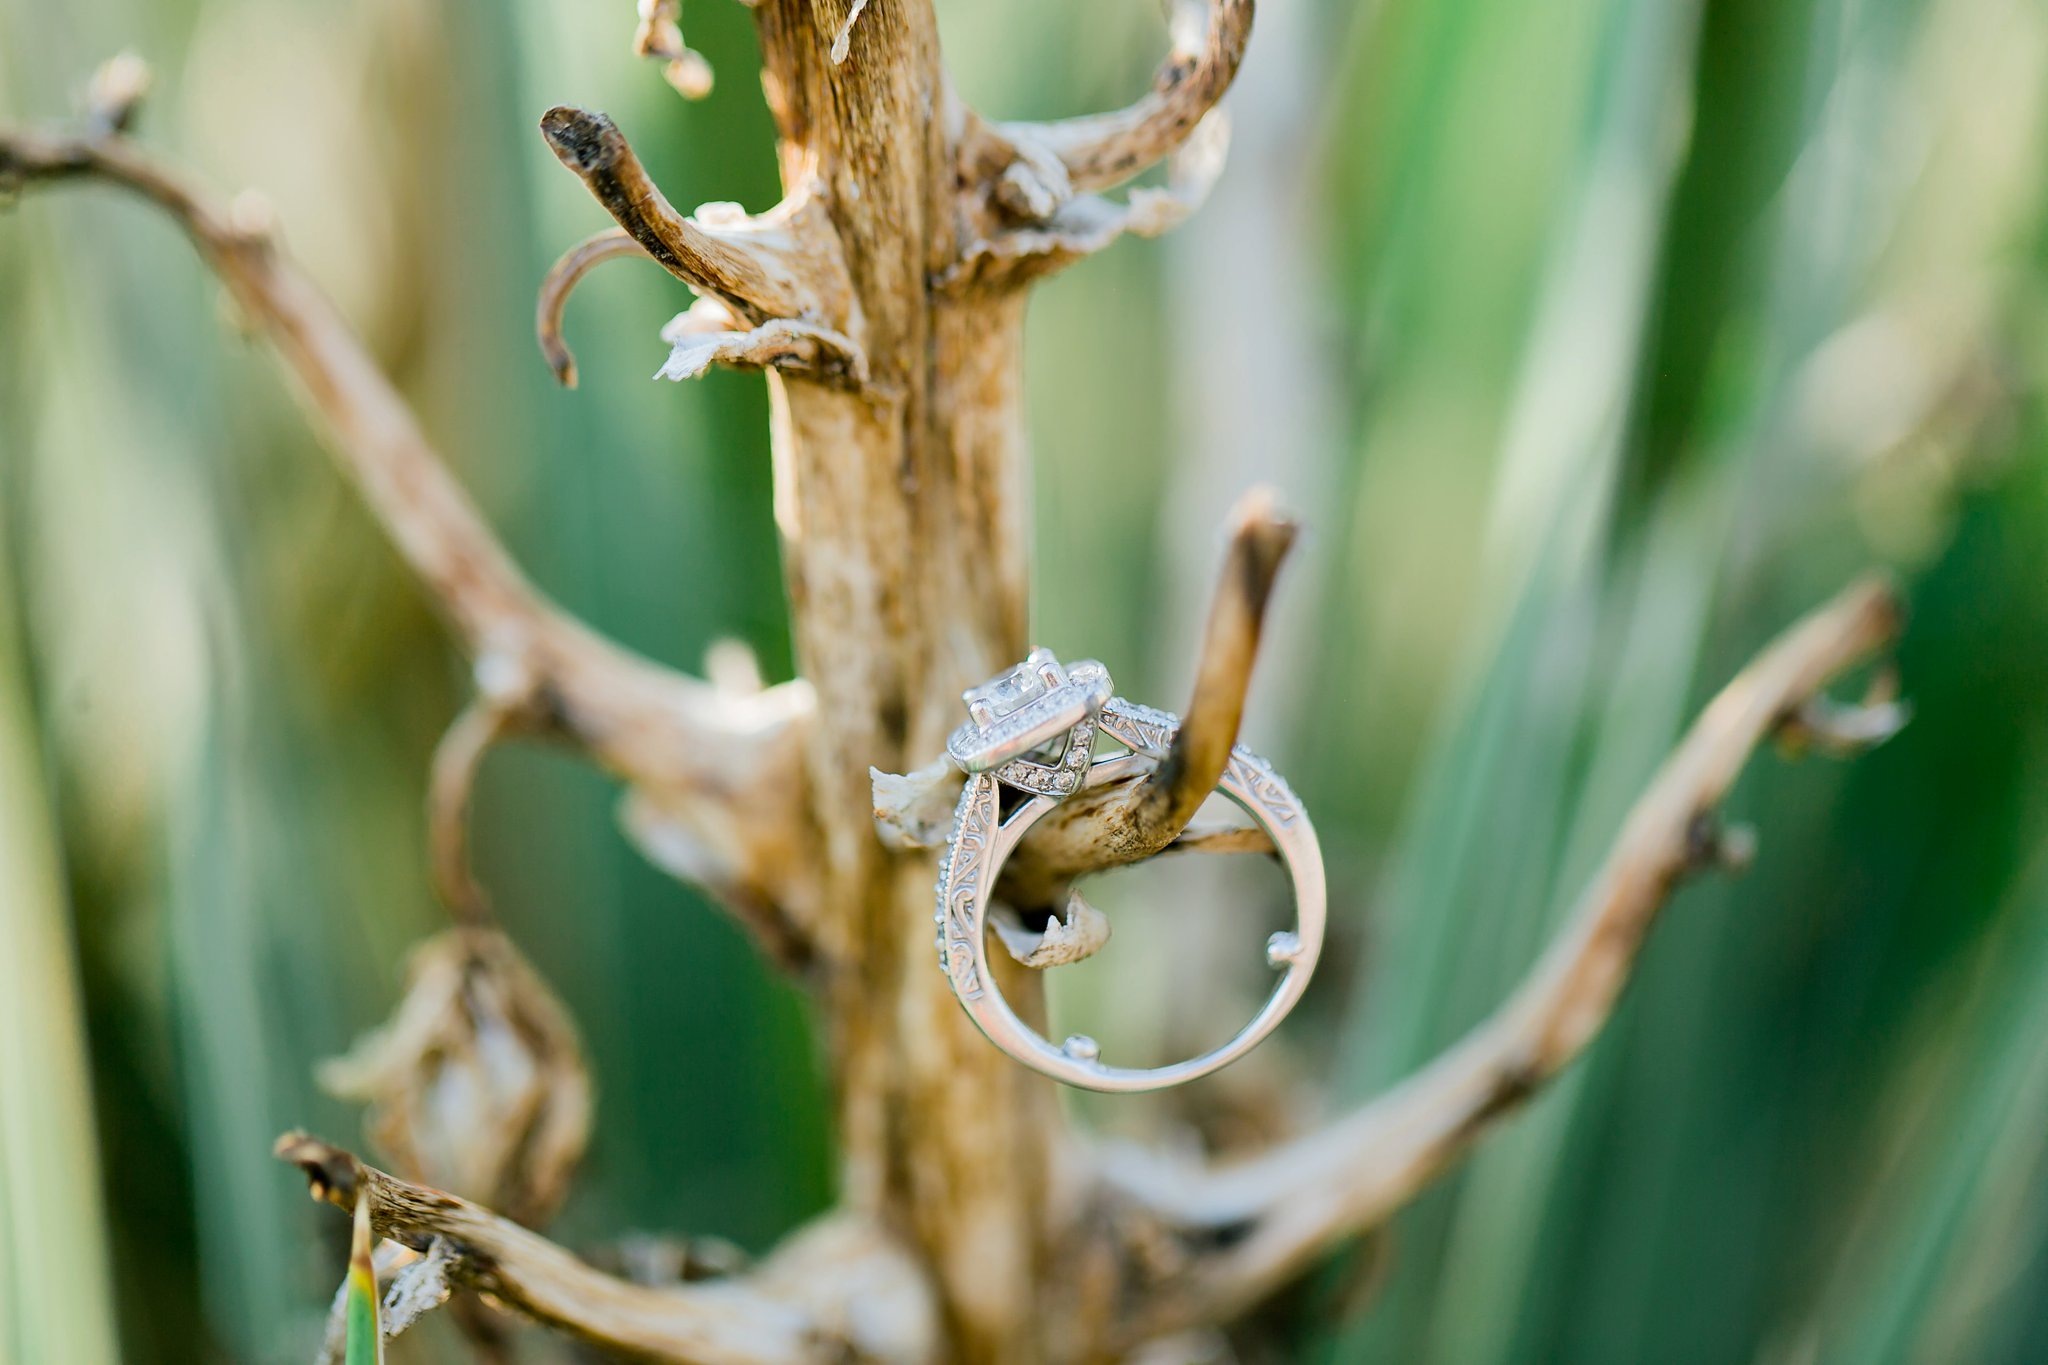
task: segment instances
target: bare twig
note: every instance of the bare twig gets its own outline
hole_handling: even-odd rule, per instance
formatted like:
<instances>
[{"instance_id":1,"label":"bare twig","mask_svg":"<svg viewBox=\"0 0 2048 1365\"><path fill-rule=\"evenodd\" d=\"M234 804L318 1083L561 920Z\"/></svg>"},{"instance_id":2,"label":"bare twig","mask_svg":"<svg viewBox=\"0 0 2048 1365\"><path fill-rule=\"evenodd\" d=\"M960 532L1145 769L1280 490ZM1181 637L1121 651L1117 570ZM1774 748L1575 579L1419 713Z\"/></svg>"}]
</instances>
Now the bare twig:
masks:
<instances>
[{"instance_id":1,"label":"bare twig","mask_svg":"<svg viewBox=\"0 0 2048 1365\"><path fill-rule=\"evenodd\" d=\"M815 862L805 856L806 780L800 745L814 708L808 687L794 683L742 698L727 694L605 642L547 601L520 573L420 429L408 407L331 305L271 242L113 134L69 136L0 127L0 189L67 180L100 180L130 189L162 208L184 228L254 326L277 347L327 436L327 444L477 660L480 680L510 672L536 701L539 730L571 741L629 784L641 842L666 849L685 843L702 852L687 868L760 928L770 919L780 957L801 958L799 925L813 908Z\"/></svg>"},{"instance_id":2,"label":"bare twig","mask_svg":"<svg viewBox=\"0 0 2048 1365\"><path fill-rule=\"evenodd\" d=\"M582 279L599 265L614 259L647 256L644 248L623 228L615 227L596 234L570 248L551 266L539 290L536 308L536 332L541 350L558 382L565 388L575 388L579 380L574 356L562 336L562 321L568 299Z\"/></svg>"},{"instance_id":3,"label":"bare twig","mask_svg":"<svg viewBox=\"0 0 2048 1365\"><path fill-rule=\"evenodd\" d=\"M848 325L851 293L832 229L821 208L800 191L765 214L750 217L731 205L705 205L694 218L679 214L648 175L622 134L607 116L569 107L556 107L543 116L540 129L559 159L582 179L596 199L654 260L690 286L718 298L748 323L757 326L771 319L803 320L841 329Z\"/></svg>"},{"instance_id":4,"label":"bare twig","mask_svg":"<svg viewBox=\"0 0 2048 1365\"><path fill-rule=\"evenodd\" d=\"M1271 856L1276 852L1271 838L1263 829L1250 825L1190 825L1163 849L1162 853L1193 852L1215 854L1253 854Z\"/></svg>"},{"instance_id":5,"label":"bare twig","mask_svg":"<svg viewBox=\"0 0 2048 1365\"><path fill-rule=\"evenodd\" d=\"M1273 491L1261 487L1242 497L1233 512L1230 546L1204 635L1193 694L1166 759L1130 793L1129 808L1140 838L1159 848L1179 834L1216 787L1237 737L1272 590L1281 564L1296 539L1298 524L1277 512Z\"/></svg>"},{"instance_id":6,"label":"bare twig","mask_svg":"<svg viewBox=\"0 0 2048 1365\"><path fill-rule=\"evenodd\" d=\"M1256 489L1242 497L1233 512L1230 543L1204 635L1193 695L1168 755L1143 776L1131 782L1084 793L1062 804L1030 830L1005 869L1004 886L1020 906L1058 904L1057 892L1082 873L1139 861L1170 846L1217 787L1236 739L1270 597L1278 571L1297 534L1297 524L1278 512L1271 490Z\"/></svg>"},{"instance_id":7,"label":"bare twig","mask_svg":"<svg viewBox=\"0 0 2048 1365\"><path fill-rule=\"evenodd\" d=\"M275 1154L302 1169L314 1196L351 1212L359 1198L369 1198L376 1233L423 1251L442 1238L458 1261L449 1276L550 1327L608 1351L636 1359L692 1365L788 1365L812 1362L923 1362L934 1358L935 1324L929 1290L915 1264L889 1237L871 1226L843 1217L813 1224L746 1276L653 1288L604 1274L540 1235L450 1194L397 1179L318 1139L296 1132L279 1139Z\"/></svg>"},{"instance_id":8,"label":"bare twig","mask_svg":"<svg viewBox=\"0 0 2048 1365\"><path fill-rule=\"evenodd\" d=\"M523 724L531 724L519 708L493 704L480 698L464 709L439 742L434 755L428 793L428 834L432 876L441 899L457 922L479 926L492 922L488 898L476 880L469 859L469 808L477 772L490 748Z\"/></svg>"},{"instance_id":9,"label":"bare twig","mask_svg":"<svg viewBox=\"0 0 2048 1365\"><path fill-rule=\"evenodd\" d=\"M1521 1104L1583 1051L1608 1018L1654 918L1681 879L1721 860L1713 813L1757 745L1814 699L1831 680L1891 644L1901 627L1901 609L1887 583L1869 580L1854 586L1789 630L1724 689L1702 714L1635 805L1603 865L1564 930L1514 995L1485 1023L1417 1074L1324 1130L1275 1148L1257 1159L1223 1168L1188 1167L1156 1154L1121 1151L1105 1154L1109 1185L1208 1248L1155 1288L1137 1323L1140 1336L1229 1316L1283 1284L1334 1241L1377 1226L1466 1151L1489 1124Z\"/></svg>"},{"instance_id":10,"label":"bare twig","mask_svg":"<svg viewBox=\"0 0 2048 1365\"><path fill-rule=\"evenodd\" d=\"M1209 0L1205 6L1178 5L1175 13L1172 49L1146 95L1123 110L1044 123L1002 125L1003 133L1049 148L1065 166L1075 192L1106 189L1133 178L1180 147L1230 87L1242 59L1253 19L1254 0Z\"/></svg>"}]
</instances>

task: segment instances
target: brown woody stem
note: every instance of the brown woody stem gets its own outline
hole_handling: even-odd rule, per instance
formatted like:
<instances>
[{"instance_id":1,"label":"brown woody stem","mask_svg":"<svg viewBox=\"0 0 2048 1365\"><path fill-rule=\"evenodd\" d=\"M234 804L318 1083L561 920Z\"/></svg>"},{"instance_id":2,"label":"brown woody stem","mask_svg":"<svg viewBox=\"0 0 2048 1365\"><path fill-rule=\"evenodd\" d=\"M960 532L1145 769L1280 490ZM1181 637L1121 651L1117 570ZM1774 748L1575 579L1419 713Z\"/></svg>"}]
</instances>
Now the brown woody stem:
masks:
<instances>
[{"instance_id":1,"label":"brown woody stem","mask_svg":"<svg viewBox=\"0 0 2048 1365\"><path fill-rule=\"evenodd\" d=\"M1872 579L1853 586L1783 634L1712 701L1640 797L1566 927L1511 998L1466 1038L1406 1081L1322 1130L1234 1166L1188 1168L1154 1154L1111 1154L1106 1165L1111 1186L1176 1229L1228 1230L1221 1244L1151 1289L1149 1306L1132 1323L1141 1336L1191 1323L1223 1320L1288 1281L1337 1240L1376 1227L1463 1154L1501 1116L1519 1107L1586 1048L1609 1017L1654 919L1683 878L1725 861L1714 813L1753 751L1835 679L1893 643L1902 625L1902 610L1888 583Z\"/></svg>"}]
</instances>

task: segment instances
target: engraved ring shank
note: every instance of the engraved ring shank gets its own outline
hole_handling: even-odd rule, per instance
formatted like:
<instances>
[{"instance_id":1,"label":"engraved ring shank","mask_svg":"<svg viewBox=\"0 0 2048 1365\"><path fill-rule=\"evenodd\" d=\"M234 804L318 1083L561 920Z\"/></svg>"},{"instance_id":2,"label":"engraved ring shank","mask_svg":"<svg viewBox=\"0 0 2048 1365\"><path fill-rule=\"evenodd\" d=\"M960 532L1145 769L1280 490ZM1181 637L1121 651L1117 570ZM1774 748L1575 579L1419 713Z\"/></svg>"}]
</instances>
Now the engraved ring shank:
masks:
<instances>
[{"instance_id":1,"label":"engraved ring shank","mask_svg":"<svg viewBox=\"0 0 2048 1365\"><path fill-rule=\"evenodd\" d=\"M1002 818L997 781L988 772L972 775L962 796L938 885L938 952L961 1004L991 1041L1022 1063L1065 1083L1090 1090L1127 1093L1156 1090L1204 1076L1239 1058L1264 1039L1301 998L1318 959L1325 931L1327 892L1319 841L1301 803L1264 761L1240 746L1235 747L1217 791L1237 805L1268 834L1290 878L1296 904L1296 928L1273 962L1283 973L1268 1001L1246 1026L1218 1049L1191 1060L1155 1068L1123 1068L1062 1050L1024 1023L1000 994L987 962L985 929L989 898L1005 860L1031 826L1058 803L1050 796L1033 797ZM1095 786L1130 775L1138 765L1164 755L1179 721L1170 714L1112 699L1100 715L1101 728L1133 752L1093 762L1086 785Z\"/></svg>"}]
</instances>

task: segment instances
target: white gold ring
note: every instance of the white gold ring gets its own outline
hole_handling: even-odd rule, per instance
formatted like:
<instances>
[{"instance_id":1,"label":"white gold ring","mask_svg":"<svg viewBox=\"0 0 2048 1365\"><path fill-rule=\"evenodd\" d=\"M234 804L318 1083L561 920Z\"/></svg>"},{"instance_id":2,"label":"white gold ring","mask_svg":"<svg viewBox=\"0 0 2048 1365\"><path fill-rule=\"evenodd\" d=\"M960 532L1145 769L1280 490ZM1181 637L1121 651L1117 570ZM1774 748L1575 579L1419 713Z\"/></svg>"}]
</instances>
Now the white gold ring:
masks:
<instances>
[{"instance_id":1,"label":"white gold ring","mask_svg":"<svg viewBox=\"0 0 2048 1365\"><path fill-rule=\"evenodd\" d=\"M1057 1047L1022 1021L1003 998L990 971L985 942L989 902L1005 860L1031 826L1073 792L1123 778L1166 756L1180 721L1174 715L1112 697L1107 670L1089 661L1063 669L1048 651L1034 650L1027 661L964 695L972 719L949 739L948 752L968 773L935 885L938 959L963 1007L992 1042L1018 1061L1067 1084L1096 1091L1131 1093L1165 1088L1207 1075L1245 1054L1268 1035L1302 997L1320 952L1326 920L1326 883L1318 839L1301 803L1266 761L1241 746L1234 747L1216 791L1241 808L1269 837L1290 878L1296 905L1296 928L1271 935L1266 950L1267 964L1282 974L1269 998L1250 1022L1224 1045L1191 1060L1154 1068L1120 1067L1104 1062L1095 1040L1076 1034ZM1092 754L1098 735L1105 734L1129 751L1098 759ZM1005 816L1001 788L1014 787L1025 797ZM1062 727L1053 728L1053 719L1071 716ZM1091 704L1073 714L1076 699Z\"/></svg>"}]
</instances>

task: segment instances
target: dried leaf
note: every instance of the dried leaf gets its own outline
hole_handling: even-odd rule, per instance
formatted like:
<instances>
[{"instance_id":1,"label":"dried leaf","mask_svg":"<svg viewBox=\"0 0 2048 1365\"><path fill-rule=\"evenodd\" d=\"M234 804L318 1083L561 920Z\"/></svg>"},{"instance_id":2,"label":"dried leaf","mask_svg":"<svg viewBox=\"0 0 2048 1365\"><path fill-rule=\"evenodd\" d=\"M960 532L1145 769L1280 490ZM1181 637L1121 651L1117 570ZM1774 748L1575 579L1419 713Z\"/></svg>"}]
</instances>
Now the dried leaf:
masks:
<instances>
[{"instance_id":1,"label":"dried leaf","mask_svg":"<svg viewBox=\"0 0 2048 1365\"><path fill-rule=\"evenodd\" d=\"M1005 949L1023 966L1038 969L1070 964L1088 958L1106 944L1112 929L1106 915L1075 892L1069 891L1065 914L1037 930L1027 929L1019 917L1007 907L997 907L991 920Z\"/></svg>"},{"instance_id":2,"label":"dried leaf","mask_svg":"<svg viewBox=\"0 0 2048 1365\"><path fill-rule=\"evenodd\" d=\"M387 1162L401 1175L490 1205L531 1226L543 1222L556 1208L587 1143L591 1105L590 1085L573 1023L546 985L499 931L466 927L430 939L414 952L404 999L392 1021L361 1039L347 1055L322 1065L319 1081L332 1094L369 1105L365 1132Z\"/></svg>"},{"instance_id":3,"label":"dried leaf","mask_svg":"<svg viewBox=\"0 0 2048 1365\"><path fill-rule=\"evenodd\" d=\"M701 299L665 326L661 337L671 345L671 353L654 378L677 381L699 377L717 363L739 368L782 368L808 373L841 376L865 383L867 375L865 355L854 341L835 330L792 319L773 319L756 328L746 328L717 300Z\"/></svg>"}]
</instances>

